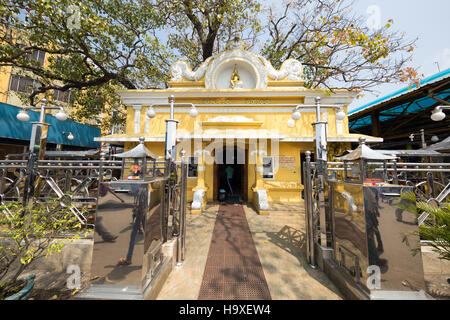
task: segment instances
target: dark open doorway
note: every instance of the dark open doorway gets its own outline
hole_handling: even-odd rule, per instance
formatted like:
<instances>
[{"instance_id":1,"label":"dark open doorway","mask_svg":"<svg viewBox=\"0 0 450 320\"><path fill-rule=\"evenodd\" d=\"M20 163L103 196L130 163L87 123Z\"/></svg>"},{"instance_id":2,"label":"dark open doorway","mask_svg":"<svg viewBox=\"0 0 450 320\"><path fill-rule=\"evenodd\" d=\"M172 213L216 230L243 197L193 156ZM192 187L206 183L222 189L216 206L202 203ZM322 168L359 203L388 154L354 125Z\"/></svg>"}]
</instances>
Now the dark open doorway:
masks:
<instances>
[{"instance_id":1,"label":"dark open doorway","mask_svg":"<svg viewBox=\"0 0 450 320\"><path fill-rule=\"evenodd\" d=\"M221 150L216 150L216 161L214 165L214 198L215 200L231 202L235 203L243 201L247 201L248 174L247 165L247 154L246 150L242 150L235 147L229 147L228 161L227 158L227 151L226 147ZM233 157L229 157L232 153Z\"/></svg>"}]
</instances>

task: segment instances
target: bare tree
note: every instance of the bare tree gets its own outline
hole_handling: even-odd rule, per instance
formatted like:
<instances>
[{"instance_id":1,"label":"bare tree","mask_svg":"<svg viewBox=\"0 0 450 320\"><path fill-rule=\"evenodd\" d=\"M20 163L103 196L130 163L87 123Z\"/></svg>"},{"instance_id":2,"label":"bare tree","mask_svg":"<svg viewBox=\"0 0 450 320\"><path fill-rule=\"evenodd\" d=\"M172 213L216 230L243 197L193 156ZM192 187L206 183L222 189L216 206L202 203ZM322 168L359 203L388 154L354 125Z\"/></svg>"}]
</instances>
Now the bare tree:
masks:
<instances>
[{"instance_id":1,"label":"bare tree","mask_svg":"<svg viewBox=\"0 0 450 320\"><path fill-rule=\"evenodd\" d=\"M416 40L408 40L404 33L391 30L392 20L388 21L377 29L367 26L367 18L354 12L353 7L354 1L338 0L295 0L284 4L280 11L270 7L267 19L269 40L264 45L262 52L275 66L279 66L285 59L294 58L302 62L304 66L304 76L308 87L313 88L322 87L332 90L336 88L361 89L371 92L379 84L394 81L406 81L410 79L416 79L417 74L413 68L407 67Z\"/></svg>"}]
</instances>

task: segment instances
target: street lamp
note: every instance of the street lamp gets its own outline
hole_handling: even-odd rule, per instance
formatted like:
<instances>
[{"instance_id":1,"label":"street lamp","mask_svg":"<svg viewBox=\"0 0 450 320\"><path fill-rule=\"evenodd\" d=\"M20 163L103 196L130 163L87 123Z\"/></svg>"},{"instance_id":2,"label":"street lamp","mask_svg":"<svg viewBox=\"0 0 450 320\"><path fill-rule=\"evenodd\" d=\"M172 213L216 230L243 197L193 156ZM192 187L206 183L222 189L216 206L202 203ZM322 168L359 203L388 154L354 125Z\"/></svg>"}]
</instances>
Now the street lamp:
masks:
<instances>
[{"instance_id":1,"label":"street lamp","mask_svg":"<svg viewBox=\"0 0 450 320\"><path fill-rule=\"evenodd\" d=\"M23 200L23 204L27 204L31 195L34 193L36 174L35 170L37 161L44 158L48 129L49 124L45 123L45 111L48 109L55 109L59 110L55 116L58 120L63 121L67 120L67 116L64 112L62 107L51 106L47 106L47 100L42 98L40 107L24 107L16 116L19 121L25 122L30 120L30 117L27 112L29 110L40 110L39 122L32 122L32 127L29 148L29 154L30 154L27 165L27 168L33 168L27 173L27 177L25 182Z\"/></svg>"},{"instance_id":2,"label":"street lamp","mask_svg":"<svg viewBox=\"0 0 450 320\"><path fill-rule=\"evenodd\" d=\"M424 129L420 129L420 131L419 132L411 133L409 136L410 141L413 142L416 135L420 135L422 144L422 148L426 148L427 146L425 137L428 136L428 137L431 136L431 142L435 142L434 143L439 141L439 137L435 135L427 134L425 134Z\"/></svg>"},{"instance_id":3,"label":"street lamp","mask_svg":"<svg viewBox=\"0 0 450 320\"><path fill-rule=\"evenodd\" d=\"M29 121L30 118L26 110L20 110L18 114L17 115L17 119L23 122Z\"/></svg>"},{"instance_id":4,"label":"street lamp","mask_svg":"<svg viewBox=\"0 0 450 320\"><path fill-rule=\"evenodd\" d=\"M288 119L287 126L290 127L294 127L295 125L295 121L297 121L301 118L301 114L300 109L306 107L312 107L319 108L320 111L320 99L318 96L316 99L316 104L314 105L297 105L293 111L292 115L291 116L292 119ZM332 108L336 109L336 113L335 114L336 120L341 121L345 119L346 115L346 114L342 105L322 105L322 107L327 108Z\"/></svg>"},{"instance_id":5,"label":"street lamp","mask_svg":"<svg viewBox=\"0 0 450 320\"><path fill-rule=\"evenodd\" d=\"M20 121L24 122L29 121L30 118L28 114L27 110L40 110L40 122L43 123L45 119L45 110L48 109L57 109L59 110L57 114L55 116L58 120L63 121L67 120L67 114L65 113L64 112L62 107L50 106L46 106L47 100L45 99L41 99L41 106L39 107L25 107L20 110L16 117Z\"/></svg>"},{"instance_id":6,"label":"street lamp","mask_svg":"<svg viewBox=\"0 0 450 320\"><path fill-rule=\"evenodd\" d=\"M443 109L450 109L450 106L446 106L442 105L443 106L438 106L432 111L431 118L434 121L440 121L444 119L445 119L446 115L443 111Z\"/></svg>"},{"instance_id":7,"label":"street lamp","mask_svg":"<svg viewBox=\"0 0 450 320\"><path fill-rule=\"evenodd\" d=\"M300 119L301 117L301 113L297 110L295 110L292 115L292 119L296 121Z\"/></svg>"},{"instance_id":8,"label":"street lamp","mask_svg":"<svg viewBox=\"0 0 450 320\"><path fill-rule=\"evenodd\" d=\"M71 133L73 132L62 132L63 135L66 135L67 133L67 139L69 140L73 140L74 138L73 134Z\"/></svg>"},{"instance_id":9,"label":"street lamp","mask_svg":"<svg viewBox=\"0 0 450 320\"><path fill-rule=\"evenodd\" d=\"M346 116L346 115L343 108L341 107L340 106L337 112L336 111L336 115L335 115L337 120L344 120Z\"/></svg>"},{"instance_id":10,"label":"street lamp","mask_svg":"<svg viewBox=\"0 0 450 320\"><path fill-rule=\"evenodd\" d=\"M179 121L174 119L174 109L175 105L178 106L190 107L189 115L194 118L198 115L198 111L193 103L174 103L175 99L174 95L170 95L168 104L164 103L163 104L159 103L150 105L147 112L147 116L150 118L154 118L156 116L156 112L154 109L155 106L170 106L170 118L165 120L166 122L166 130L165 153L165 158L166 160L170 159L174 161L176 160L176 152L175 148L176 142L176 128Z\"/></svg>"}]
</instances>

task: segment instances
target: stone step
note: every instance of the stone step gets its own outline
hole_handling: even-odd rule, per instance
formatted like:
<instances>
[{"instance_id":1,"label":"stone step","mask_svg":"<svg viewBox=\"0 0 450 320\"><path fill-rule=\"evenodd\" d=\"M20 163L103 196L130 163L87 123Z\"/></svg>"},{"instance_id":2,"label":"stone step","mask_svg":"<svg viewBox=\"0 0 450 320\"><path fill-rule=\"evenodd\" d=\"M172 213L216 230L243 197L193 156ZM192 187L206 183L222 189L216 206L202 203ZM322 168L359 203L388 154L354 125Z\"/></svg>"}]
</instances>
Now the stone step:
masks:
<instances>
[{"instance_id":1,"label":"stone step","mask_svg":"<svg viewBox=\"0 0 450 320\"><path fill-rule=\"evenodd\" d=\"M73 297L78 300L143 300L143 297L141 287L137 286L125 286L105 284L91 284L88 288L84 289Z\"/></svg>"}]
</instances>

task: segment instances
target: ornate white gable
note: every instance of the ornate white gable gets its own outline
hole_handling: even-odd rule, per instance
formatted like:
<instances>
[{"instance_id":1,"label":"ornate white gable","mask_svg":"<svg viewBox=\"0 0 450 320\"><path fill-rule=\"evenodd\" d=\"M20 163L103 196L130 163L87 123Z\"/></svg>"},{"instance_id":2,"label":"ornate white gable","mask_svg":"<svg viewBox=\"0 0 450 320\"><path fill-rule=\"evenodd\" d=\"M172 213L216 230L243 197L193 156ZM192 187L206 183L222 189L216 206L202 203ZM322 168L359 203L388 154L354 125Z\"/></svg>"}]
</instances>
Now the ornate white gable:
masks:
<instances>
[{"instance_id":1,"label":"ornate white gable","mask_svg":"<svg viewBox=\"0 0 450 320\"><path fill-rule=\"evenodd\" d=\"M245 50L245 43L239 39L233 39L227 43L227 50L209 58L196 70L192 71L186 61L176 61L170 68L172 83L199 81L204 80L204 88L209 89L262 89L267 88L269 81L285 81L302 82L303 67L301 63L294 59L289 59L284 62L279 70L275 70L269 61L262 57Z\"/></svg>"}]
</instances>

